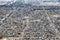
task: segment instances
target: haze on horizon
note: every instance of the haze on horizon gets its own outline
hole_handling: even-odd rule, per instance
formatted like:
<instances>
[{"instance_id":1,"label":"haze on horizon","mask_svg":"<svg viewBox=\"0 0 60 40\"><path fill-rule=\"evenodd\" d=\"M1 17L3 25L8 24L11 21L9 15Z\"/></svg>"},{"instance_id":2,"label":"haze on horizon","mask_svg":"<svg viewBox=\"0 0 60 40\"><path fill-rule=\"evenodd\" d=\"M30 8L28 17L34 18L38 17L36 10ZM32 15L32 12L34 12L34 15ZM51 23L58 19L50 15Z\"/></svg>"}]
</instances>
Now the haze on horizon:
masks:
<instances>
[{"instance_id":1,"label":"haze on horizon","mask_svg":"<svg viewBox=\"0 0 60 40\"><path fill-rule=\"evenodd\" d=\"M36 3L47 2L58 2L60 0L0 0L0 5L3 5L8 3L6 2L11 2L11 4L17 1L19 1L23 3Z\"/></svg>"}]
</instances>

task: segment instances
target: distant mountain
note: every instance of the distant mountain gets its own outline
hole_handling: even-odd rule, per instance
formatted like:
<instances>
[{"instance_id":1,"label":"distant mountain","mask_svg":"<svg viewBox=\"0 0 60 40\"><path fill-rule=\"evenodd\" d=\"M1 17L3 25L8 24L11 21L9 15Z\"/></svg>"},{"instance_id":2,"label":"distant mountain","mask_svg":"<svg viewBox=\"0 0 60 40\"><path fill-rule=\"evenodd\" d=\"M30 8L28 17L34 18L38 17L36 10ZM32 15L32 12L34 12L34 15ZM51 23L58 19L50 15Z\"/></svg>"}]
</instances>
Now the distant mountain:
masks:
<instances>
[{"instance_id":1,"label":"distant mountain","mask_svg":"<svg viewBox=\"0 0 60 40\"><path fill-rule=\"evenodd\" d=\"M58 2L58 0L22 0L26 3L28 3L35 2L33 3L38 2L36 3L45 2Z\"/></svg>"},{"instance_id":2,"label":"distant mountain","mask_svg":"<svg viewBox=\"0 0 60 40\"><path fill-rule=\"evenodd\" d=\"M57 1L60 2L60 0Z\"/></svg>"},{"instance_id":3,"label":"distant mountain","mask_svg":"<svg viewBox=\"0 0 60 40\"><path fill-rule=\"evenodd\" d=\"M0 0L0 5L8 5L13 3L17 1L15 0Z\"/></svg>"},{"instance_id":4,"label":"distant mountain","mask_svg":"<svg viewBox=\"0 0 60 40\"><path fill-rule=\"evenodd\" d=\"M0 2L0 5L7 6L21 6L23 4L32 4L30 5L34 4L38 4L38 5L42 4L49 5L53 4L53 5L57 5L58 3L55 4L56 3L47 3L49 2L56 2L60 1L60 0L10 0L12 1L8 1L4 3L4 1ZM42 2L46 2L46 3L42 3Z\"/></svg>"}]
</instances>

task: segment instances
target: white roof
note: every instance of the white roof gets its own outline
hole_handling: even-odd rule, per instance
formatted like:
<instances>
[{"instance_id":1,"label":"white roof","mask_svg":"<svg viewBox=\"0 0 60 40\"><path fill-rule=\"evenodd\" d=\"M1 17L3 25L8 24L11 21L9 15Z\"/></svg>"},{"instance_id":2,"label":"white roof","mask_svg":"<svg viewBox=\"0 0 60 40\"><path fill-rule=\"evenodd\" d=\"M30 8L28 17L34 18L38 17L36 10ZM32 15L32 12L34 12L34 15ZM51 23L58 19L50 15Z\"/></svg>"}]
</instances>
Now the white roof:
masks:
<instances>
[{"instance_id":1,"label":"white roof","mask_svg":"<svg viewBox=\"0 0 60 40\"><path fill-rule=\"evenodd\" d=\"M53 17L60 17L60 15L53 15Z\"/></svg>"}]
</instances>

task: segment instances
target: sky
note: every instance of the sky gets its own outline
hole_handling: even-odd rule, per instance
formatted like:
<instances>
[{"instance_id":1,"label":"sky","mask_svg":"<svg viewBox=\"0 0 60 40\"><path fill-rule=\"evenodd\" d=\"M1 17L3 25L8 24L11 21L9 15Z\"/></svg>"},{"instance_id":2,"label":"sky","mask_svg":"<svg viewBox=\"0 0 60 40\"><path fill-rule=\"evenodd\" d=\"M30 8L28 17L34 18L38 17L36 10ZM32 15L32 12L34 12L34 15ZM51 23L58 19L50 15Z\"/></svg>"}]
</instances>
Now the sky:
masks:
<instances>
[{"instance_id":1,"label":"sky","mask_svg":"<svg viewBox=\"0 0 60 40\"><path fill-rule=\"evenodd\" d=\"M24 1L26 2L31 1L59 1L57 0L23 0ZM13 1L11 0L0 0L1 1ZM19 1L23 1L21 0ZM18 1L18 0L17 0L17 1Z\"/></svg>"}]
</instances>

